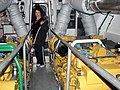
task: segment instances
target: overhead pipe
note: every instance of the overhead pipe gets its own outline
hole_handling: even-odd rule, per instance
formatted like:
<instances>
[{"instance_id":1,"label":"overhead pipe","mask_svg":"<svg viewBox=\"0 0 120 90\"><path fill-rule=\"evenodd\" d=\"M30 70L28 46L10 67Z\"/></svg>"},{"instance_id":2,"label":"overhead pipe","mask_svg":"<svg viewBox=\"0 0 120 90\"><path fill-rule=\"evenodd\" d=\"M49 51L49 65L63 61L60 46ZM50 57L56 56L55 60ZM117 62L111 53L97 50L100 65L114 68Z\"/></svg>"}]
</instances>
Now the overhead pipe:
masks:
<instances>
[{"instance_id":1,"label":"overhead pipe","mask_svg":"<svg viewBox=\"0 0 120 90\"><path fill-rule=\"evenodd\" d=\"M116 14L120 14L120 0L86 0L86 1L88 5L87 5L90 10L98 12L100 11L101 12L106 12L111 11L111 13Z\"/></svg>"},{"instance_id":2,"label":"overhead pipe","mask_svg":"<svg viewBox=\"0 0 120 90\"><path fill-rule=\"evenodd\" d=\"M12 24L18 35L18 36L22 37L27 34L28 30L27 32L27 28L24 21L22 16L20 12L19 13L19 9L17 5L18 4L11 4L7 9L10 16L10 19Z\"/></svg>"},{"instance_id":3,"label":"overhead pipe","mask_svg":"<svg viewBox=\"0 0 120 90\"><path fill-rule=\"evenodd\" d=\"M54 31L58 34L60 34L65 35L66 33L66 29L67 31L68 24L70 20L70 14L72 9L68 3L67 4L63 4L59 14L58 15L58 19L57 19Z\"/></svg>"},{"instance_id":4,"label":"overhead pipe","mask_svg":"<svg viewBox=\"0 0 120 90\"><path fill-rule=\"evenodd\" d=\"M12 1L13 0L0 0L0 11L2 11L6 9L8 7L9 7Z\"/></svg>"}]
</instances>

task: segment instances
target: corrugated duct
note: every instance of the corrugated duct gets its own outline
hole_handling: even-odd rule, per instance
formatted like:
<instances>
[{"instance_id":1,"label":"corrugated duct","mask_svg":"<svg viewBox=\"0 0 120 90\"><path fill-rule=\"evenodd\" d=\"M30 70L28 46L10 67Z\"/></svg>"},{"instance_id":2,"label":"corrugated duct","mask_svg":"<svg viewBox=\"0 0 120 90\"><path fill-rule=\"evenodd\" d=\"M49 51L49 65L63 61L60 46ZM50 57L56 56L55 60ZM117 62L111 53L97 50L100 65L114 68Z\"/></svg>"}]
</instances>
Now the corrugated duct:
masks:
<instances>
[{"instance_id":1,"label":"corrugated duct","mask_svg":"<svg viewBox=\"0 0 120 90\"><path fill-rule=\"evenodd\" d=\"M12 0L0 0L0 11L2 11L6 9L6 8L10 6Z\"/></svg>"},{"instance_id":2,"label":"corrugated duct","mask_svg":"<svg viewBox=\"0 0 120 90\"><path fill-rule=\"evenodd\" d=\"M19 9L17 5L15 4L11 4L10 7L7 8L7 9L9 13L11 22L19 37L20 36L21 37L27 34L28 30L27 32L27 28L24 21L22 16L20 12L19 13Z\"/></svg>"},{"instance_id":3,"label":"corrugated duct","mask_svg":"<svg viewBox=\"0 0 120 90\"><path fill-rule=\"evenodd\" d=\"M54 28L55 33L65 35L66 33L66 29L67 31L68 24L70 20L70 16L71 10L72 9L69 4L63 4L59 14L58 15L57 22L56 20L55 30Z\"/></svg>"}]
</instances>

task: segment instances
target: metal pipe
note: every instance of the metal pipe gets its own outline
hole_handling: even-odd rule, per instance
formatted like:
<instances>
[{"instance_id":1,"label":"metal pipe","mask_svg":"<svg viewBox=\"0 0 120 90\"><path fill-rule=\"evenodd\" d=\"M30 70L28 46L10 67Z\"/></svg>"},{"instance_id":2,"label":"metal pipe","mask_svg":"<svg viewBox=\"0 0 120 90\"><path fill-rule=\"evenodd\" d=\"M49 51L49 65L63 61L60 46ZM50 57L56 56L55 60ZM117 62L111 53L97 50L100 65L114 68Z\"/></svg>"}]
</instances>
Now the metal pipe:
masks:
<instances>
[{"instance_id":1,"label":"metal pipe","mask_svg":"<svg viewBox=\"0 0 120 90\"><path fill-rule=\"evenodd\" d=\"M52 33L60 40L73 52L76 56L82 60L82 62L83 62L95 72L97 73L110 83L119 90L120 90L120 81L108 72L106 71L102 68L87 58L78 51L65 41L61 38L53 31L51 30Z\"/></svg>"},{"instance_id":2,"label":"metal pipe","mask_svg":"<svg viewBox=\"0 0 120 90\"><path fill-rule=\"evenodd\" d=\"M0 0L0 11L2 11L6 9L8 7L9 7L12 1L13 0Z\"/></svg>"},{"instance_id":3,"label":"metal pipe","mask_svg":"<svg viewBox=\"0 0 120 90\"><path fill-rule=\"evenodd\" d=\"M70 78L70 72L71 60L71 51L68 47L68 58L67 65L67 69L66 82L66 90L69 90Z\"/></svg>"},{"instance_id":4,"label":"metal pipe","mask_svg":"<svg viewBox=\"0 0 120 90\"><path fill-rule=\"evenodd\" d=\"M22 37L27 34L28 30L27 32L27 28L24 21L22 16L20 12L19 13L19 9L17 5L18 4L11 4L10 7L7 8L8 12L9 13L11 22L18 35L18 36Z\"/></svg>"},{"instance_id":5,"label":"metal pipe","mask_svg":"<svg viewBox=\"0 0 120 90\"><path fill-rule=\"evenodd\" d=\"M72 9L69 4L63 4L59 14L58 13L58 18L56 23L54 31L58 34L59 34L65 35L66 33L66 29L67 31L68 24L70 20L70 16L71 10Z\"/></svg>"},{"instance_id":6,"label":"metal pipe","mask_svg":"<svg viewBox=\"0 0 120 90\"><path fill-rule=\"evenodd\" d=\"M58 48L58 46L59 46L61 41L59 39L57 43L57 44L53 52L56 52Z\"/></svg>"},{"instance_id":7,"label":"metal pipe","mask_svg":"<svg viewBox=\"0 0 120 90\"><path fill-rule=\"evenodd\" d=\"M27 90L27 80L26 67L26 46L24 42L23 49L23 56L24 68L24 89Z\"/></svg>"},{"instance_id":8,"label":"metal pipe","mask_svg":"<svg viewBox=\"0 0 120 90\"><path fill-rule=\"evenodd\" d=\"M23 86L22 75L22 70L19 62L17 57L14 57L14 60L18 69L19 73L18 72L19 78L20 90L23 90ZM0 52L10 52L14 51L16 47L12 44L1 44L0 47ZM0 69L0 73L1 75L1 71ZM1 64L0 65L2 68ZM3 67L4 67L4 66L3 65Z\"/></svg>"},{"instance_id":9,"label":"metal pipe","mask_svg":"<svg viewBox=\"0 0 120 90\"><path fill-rule=\"evenodd\" d=\"M12 62L13 70L12 76L13 75L11 79L9 80L16 80L17 78L17 70L18 72L16 65L16 63L14 62Z\"/></svg>"},{"instance_id":10,"label":"metal pipe","mask_svg":"<svg viewBox=\"0 0 120 90\"><path fill-rule=\"evenodd\" d=\"M120 14L120 0L87 0L87 1L89 5L88 5L90 10L92 10L97 12L101 11L99 12L106 12L111 11L111 13L118 14Z\"/></svg>"}]
</instances>

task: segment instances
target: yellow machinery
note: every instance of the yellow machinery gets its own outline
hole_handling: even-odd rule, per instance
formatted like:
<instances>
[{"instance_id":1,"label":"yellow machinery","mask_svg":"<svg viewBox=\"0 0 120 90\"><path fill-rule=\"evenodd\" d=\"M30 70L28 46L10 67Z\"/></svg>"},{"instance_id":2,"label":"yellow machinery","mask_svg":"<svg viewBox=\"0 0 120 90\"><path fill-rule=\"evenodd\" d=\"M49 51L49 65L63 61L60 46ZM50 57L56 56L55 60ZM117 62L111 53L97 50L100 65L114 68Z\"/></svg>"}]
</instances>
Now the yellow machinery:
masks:
<instances>
[{"instance_id":1,"label":"yellow machinery","mask_svg":"<svg viewBox=\"0 0 120 90\"><path fill-rule=\"evenodd\" d=\"M24 80L24 76L23 63L24 63L22 58L20 59L18 55L17 55L11 63L9 63L9 64L2 74L0 76L0 90L24 90L24 86L23 88L24 83L23 80ZM20 41L20 42L6 41L8 42L5 44L1 44L0 47L0 54L4 53L3 54L1 58L0 57L0 62L4 61L5 58L8 57L9 54L14 50L16 46L19 46L17 45L21 42L21 41L21 37L19 41ZM27 81L31 80L30 79L30 75L29 77L30 71L29 62L30 61L26 60L26 67L27 77ZM17 65L16 63L17 60ZM18 68L19 66L19 70ZM21 73L20 71L21 69Z\"/></svg>"},{"instance_id":2,"label":"yellow machinery","mask_svg":"<svg viewBox=\"0 0 120 90\"><path fill-rule=\"evenodd\" d=\"M116 90L115 88L108 84L105 80L101 78L94 72L86 65L77 57L73 54L72 53L71 60L70 78L70 90L114 90L112 89ZM95 63L101 67L105 70L107 71L115 77L120 80L120 56L118 56L115 52L111 52L111 51L106 49L103 45L96 43L91 43L89 44L80 44L82 48L78 49L80 48L75 47L76 49L77 50L88 58ZM61 56L57 51L53 53L55 57L54 60L54 69L58 78L58 79L61 83L64 89L65 90L66 90L66 79L67 63L68 57L67 55ZM70 38L67 38L63 40L70 41L66 39L70 39ZM52 43L51 47L52 46L54 46L54 43ZM52 41L55 42L56 39L55 39ZM54 47L52 47L52 50L54 50ZM73 39L71 39L71 40L75 40ZM85 41L84 39L83 41ZM114 51L113 49L112 51ZM86 48L83 48L84 47Z\"/></svg>"},{"instance_id":3,"label":"yellow machinery","mask_svg":"<svg viewBox=\"0 0 120 90\"><path fill-rule=\"evenodd\" d=\"M18 86L17 80L10 80L12 77L13 66L11 65L9 65L5 71L0 77L0 90L17 90L17 86ZM6 58L5 56L4 58L1 58L0 61L1 63L4 59L5 58Z\"/></svg>"}]
</instances>

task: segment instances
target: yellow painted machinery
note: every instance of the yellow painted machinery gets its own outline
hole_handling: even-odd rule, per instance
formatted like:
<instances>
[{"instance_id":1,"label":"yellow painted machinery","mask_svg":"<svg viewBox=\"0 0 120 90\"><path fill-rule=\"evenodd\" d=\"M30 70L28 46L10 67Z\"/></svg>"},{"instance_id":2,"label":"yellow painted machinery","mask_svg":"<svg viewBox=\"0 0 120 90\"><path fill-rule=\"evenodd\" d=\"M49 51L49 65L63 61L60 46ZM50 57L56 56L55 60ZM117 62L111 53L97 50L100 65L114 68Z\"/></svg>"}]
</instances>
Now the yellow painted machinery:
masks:
<instances>
[{"instance_id":1,"label":"yellow painted machinery","mask_svg":"<svg viewBox=\"0 0 120 90\"><path fill-rule=\"evenodd\" d=\"M11 63L8 67L7 65L7 67L3 74L1 75L0 76L0 89L3 90L16 90L18 89L17 85L18 87L18 83L17 79L15 80L16 79L11 80L13 76L12 73L13 75L13 67ZM0 58L0 62L2 62L7 56L7 54L4 58Z\"/></svg>"},{"instance_id":2,"label":"yellow painted machinery","mask_svg":"<svg viewBox=\"0 0 120 90\"><path fill-rule=\"evenodd\" d=\"M27 72L26 75L27 79L26 77L28 84L30 80L30 69L29 62L30 61L26 60L26 71L24 71L24 63L23 56L21 59L19 55L21 53L19 52L20 53L16 55L12 61L12 62L9 63L9 64L3 72L3 73L0 74L0 90L24 90L25 86L24 82L25 84L24 77L25 79L24 74L26 72ZM9 56L12 51L14 51L14 50L16 47L21 41L21 40L19 40L20 42L13 43L15 42L11 41L7 41L7 43L2 44L1 42L0 47L0 63L4 61L6 57L7 58Z\"/></svg>"},{"instance_id":3,"label":"yellow painted machinery","mask_svg":"<svg viewBox=\"0 0 120 90\"><path fill-rule=\"evenodd\" d=\"M120 56L114 52L116 50L109 51L111 50L107 50L100 40L96 39L88 39L90 40L85 39L83 40L78 40L78 44L77 42L74 47L81 53L86 57L101 67L105 70L107 71L115 77L120 80ZM101 78L86 65L76 56L73 53L71 56L70 79L70 81L69 90L117 90L113 87L111 87L111 86L107 81L102 78ZM54 59L54 69L58 78L58 79L61 83L64 89L65 90L66 90L66 75L67 67L68 55L65 54L64 56L60 54L59 53L57 50L61 49L61 47L58 47L58 48L54 54L55 58ZM65 40L68 41L70 40ZM53 46L52 48L54 49ZM64 50L63 48L62 50ZM53 44L54 46L54 43Z\"/></svg>"}]
</instances>

